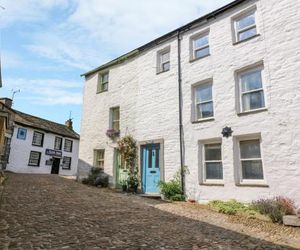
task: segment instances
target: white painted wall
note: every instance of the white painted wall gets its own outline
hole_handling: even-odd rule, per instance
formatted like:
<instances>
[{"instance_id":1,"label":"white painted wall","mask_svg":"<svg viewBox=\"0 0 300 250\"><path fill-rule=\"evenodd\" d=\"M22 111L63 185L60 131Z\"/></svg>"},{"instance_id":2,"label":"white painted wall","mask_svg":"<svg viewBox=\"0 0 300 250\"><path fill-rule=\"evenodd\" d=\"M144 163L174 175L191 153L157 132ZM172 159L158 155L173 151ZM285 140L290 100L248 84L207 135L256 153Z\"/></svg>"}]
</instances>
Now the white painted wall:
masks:
<instances>
[{"instance_id":1,"label":"white painted wall","mask_svg":"<svg viewBox=\"0 0 300 250\"><path fill-rule=\"evenodd\" d=\"M200 200L223 199L236 199L245 201L277 195L283 195L295 199L300 206L300 79L299 71L300 67L300 1L286 0L260 0L258 1L249 1L184 34L182 41L183 114L183 120L185 140L185 162L190 172L186 177L186 191L188 198ZM97 148L105 148L105 171L113 176L113 147L117 146L105 135L109 122L109 107L120 106L121 113L121 136L130 133L139 141L159 139L164 139L164 162L166 179L170 179L180 166L179 149L177 68L177 39L171 39L163 44L157 46L138 56L123 63L110 68L109 92L96 94L97 74L93 74L86 79L84 90L84 98L79 157L79 175L85 175L93 162L93 150ZM261 135L264 172L268 187L238 186L234 175L238 163L233 159L236 152L234 145L235 137L253 134ZM236 106L236 85L234 74L238 69L263 61L267 111L238 116ZM222 142L224 186L207 186L199 184L200 161L198 144L200 140L212 139L219 138ZM213 87L215 120L195 124L191 124L192 85L209 78L213 78ZM260 36L234 46L231 22L233 16L253 5L257 8L257 23ZM190 63L190 37L208 28L210 29L210 56ZM156 52L169 45L171 46L171 71L156 75ZM221 131L226 125L233 128L233 137L221 138Z\"/></svg>"},{"instance_id":2,"label":"white painted wall","mask_svg":"<svg viewBox=\"0 0 300 250\"><path fill-rule=\"evenodd\" d=\"M15 125L12 139L11 144L11 149L9 158L9 162L7 166L7 170L18 173L27 173L46 174L50 174L52 166L46 165L46 160L50 160L51 156L45 154L46 149L54 149L55 136L62 137L62 136L51 133L47 133L41 130L24 127L19 125ZM77 172L78 159L79 141L71 138L67 138L73 141L73 147L72 152L66 152L62 150L62 156L72 157L71 164L71 169L69 170L62 169L60 165L59 175L75 176ZM30 151L37 151L42 153L39 167L32 166L28 166ZM44 134L44 140L43 147L33 146L32 144L33 134L35 130ZM18 129L19 127L27 129L26 140L22 140L17 138ZM65 138L63 138L63 143L62 148L63 150L64 140ZM62 158L61 161L62 164Z\"/></svg>"}]
</instances>

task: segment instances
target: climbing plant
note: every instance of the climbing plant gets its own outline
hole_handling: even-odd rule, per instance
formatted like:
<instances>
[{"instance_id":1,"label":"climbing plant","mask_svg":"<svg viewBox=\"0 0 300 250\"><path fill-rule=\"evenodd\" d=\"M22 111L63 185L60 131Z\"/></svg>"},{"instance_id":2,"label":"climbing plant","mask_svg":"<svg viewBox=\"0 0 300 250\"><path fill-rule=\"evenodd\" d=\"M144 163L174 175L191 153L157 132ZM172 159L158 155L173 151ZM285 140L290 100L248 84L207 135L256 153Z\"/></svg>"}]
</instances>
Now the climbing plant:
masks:
<instances>
[{"instance_id":1,"label":"climbing plant","mask_svg":"<svg viewBox=\"0 0 300 250\"><path fill-rule=\"evenodd\" d=\"M124 161L126 166L129 171L129 175L132 176L136 176L138 171L137 166L137 146L136 142L132 136L130 135L126 135L118 141L118 146L121 156Z\"/></svg>"}]
</instances>

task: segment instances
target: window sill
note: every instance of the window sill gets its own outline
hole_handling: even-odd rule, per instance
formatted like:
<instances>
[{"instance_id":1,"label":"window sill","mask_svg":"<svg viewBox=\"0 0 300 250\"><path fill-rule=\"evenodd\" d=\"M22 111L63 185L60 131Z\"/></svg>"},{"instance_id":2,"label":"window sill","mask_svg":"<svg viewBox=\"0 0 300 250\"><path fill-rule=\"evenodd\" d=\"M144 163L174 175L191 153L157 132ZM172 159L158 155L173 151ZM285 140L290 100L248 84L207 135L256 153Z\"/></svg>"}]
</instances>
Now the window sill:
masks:
<instances>
[{"instance_id":1,"label":"window sill","mask_svg":"<svg viewBox=\"0 0 300 250\"><path fill-rule=\"evenodd\" d=\"M162 71L157 71L156 75L157 75L170 71L170 69Z\"/></svg>"},{"instance_id":2,"label":"window sill","mask_svg":"<svg viewBox=\"0 0 300 250\"><path fill-rule=\"evenodd\" d=\"M196 58L194 58L190 59L189 62L192 63L199 60L203 59L210 56L212 54L209 54L202 57Z\"/></svg>"},{"instance_id":3,"label":"window sill","mask_svg":"<svg viewBox=\"0 0 300 250\"><path fill-rule=\"evenodd\" d=\"M38 145L32 144L32 146L39 147L43 147L43 145Z\"/></svg>"},{"instance_id":4,"label":"window sill","mask_svg":"<svg viewBox=\"0 0 300 250\"><path fill-rule=\"evenodd\" d=\"M268 188L270 186L267 183L263 182L240 182L242 183L237 183L236 186L245 187L264 187Z\"/></svg>"},{"instance_id":5,"label":"window sill","mask_svg":"<svg viewBox=\"0 0 300 250\"><path fill-rule=\"evenodd\" d=\"M32 165L28 164L29 167L39 167L39 165Z\"/></svg>"},{"instance_id":6,"label":"window sill","mask_svg":"<svg viewBox=\"0 0 300 250\"><path fill-rule=\"evenodd\" d=\"M259 109L251 110L238 113L236 114L239 116L240 116L256 113L263 112L269 110L266 108L261 108Z\"/></svg>"},{"instance_id":7,"label":"window sill","mask_svg":"<svg viewBox=\"0 0 300 250\"><path fill-rule=\"evenodd\" d=\"M201 120L192 121L192 124L195 124L204 122L216 120L215 119L214 117L208 117L210 118L199 119Z\"/></svg>"},{"instance_id":8,"label":"window sill","mask_svg":"<svg viewBox=\"0 0 300 250\"><path fill-rule=\"evenodd\" d=\"M199 184L202 186L224 186L224 183L222 182L203 182Z\"/></svg>"},{"instance_id":9,"label":"window sill","mask_svg":"<svg viewBox=\"0 0 300 250\"><path fill-rule=\"evenodd\" d=\"M234 42L233 45L237 45L250 40L260 36L260 34L257 34L255 35L243 40Z\"/></svg>"},{"instance_id":10,"label":"window sill","mask_svg":"<svg viewBox=\"0 0 300 250\"><path fill-rule=\"evenodd\" d=\"M96 94L99 94L104 92L108 92L108 90L103 90L101 91L97 91Z\"/></svg>"}]
</instances>

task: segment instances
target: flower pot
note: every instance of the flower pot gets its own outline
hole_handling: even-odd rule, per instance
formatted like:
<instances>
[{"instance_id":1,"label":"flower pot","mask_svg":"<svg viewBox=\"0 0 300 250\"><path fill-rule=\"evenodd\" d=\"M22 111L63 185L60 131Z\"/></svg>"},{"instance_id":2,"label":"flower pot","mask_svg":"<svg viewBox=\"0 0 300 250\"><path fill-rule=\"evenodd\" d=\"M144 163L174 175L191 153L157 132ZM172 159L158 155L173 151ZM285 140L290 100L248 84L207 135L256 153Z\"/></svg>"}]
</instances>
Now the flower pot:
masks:
<instances>
[{"instance_id":1,"label":"flower pot","mask_svg":"<svg viewBox=\"0 0 300 250\"><path fill-rule=\"evenodd\" d=\"M137 193L138 187L138 185L136 185L132 187L134 193Z\"/></svg>"},{"instance_id":2,"label":"flower pot","mask_svg":"<svg viewBox=\"0 0 300 250\"><path fill-rule=\"evenodd\" d=\"M127 191L127 185L122 185L122 191L125 192Z\"/></svg>"}]
</instances>

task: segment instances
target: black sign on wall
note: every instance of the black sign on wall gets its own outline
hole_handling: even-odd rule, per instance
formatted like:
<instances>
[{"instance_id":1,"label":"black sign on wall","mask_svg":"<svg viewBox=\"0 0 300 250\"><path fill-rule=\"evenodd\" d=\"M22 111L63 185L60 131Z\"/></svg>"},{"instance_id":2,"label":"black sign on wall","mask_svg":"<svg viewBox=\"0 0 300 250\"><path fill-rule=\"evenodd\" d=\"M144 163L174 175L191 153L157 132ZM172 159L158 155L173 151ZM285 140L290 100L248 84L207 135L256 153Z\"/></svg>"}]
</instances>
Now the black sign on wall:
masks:
<instances>
[{"instance_id":1,"label":"black sign on wall","mask_svg":"<svg viewBox=\"0 0 300 250\"><path fill-rule=\"evenodd\" d=\"M46 150L45 154L48 155L56 157L62 157L62 151L50 149L46 149Z\"/></svg>"}]
</instances>

